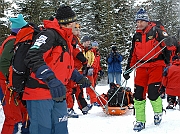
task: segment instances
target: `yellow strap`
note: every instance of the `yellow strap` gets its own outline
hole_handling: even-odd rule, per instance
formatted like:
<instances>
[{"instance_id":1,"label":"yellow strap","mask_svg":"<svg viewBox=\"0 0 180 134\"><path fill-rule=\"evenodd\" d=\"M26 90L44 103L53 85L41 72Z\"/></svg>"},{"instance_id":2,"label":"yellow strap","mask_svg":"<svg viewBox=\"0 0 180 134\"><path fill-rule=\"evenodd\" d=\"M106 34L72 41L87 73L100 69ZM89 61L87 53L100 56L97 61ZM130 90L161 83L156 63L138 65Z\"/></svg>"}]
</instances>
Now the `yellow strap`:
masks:
<instances>
[{"instance_id":1,"label":"yellow strap","mask_svg":"<svg viewBox=\"0 0 180 134\"><path fill-rule=\"evenodd\" d=\"M25 128L29 127L27 126L28 124L28 119L29 117L27 112L26 121Z\"/></svg>"}]
</instances>

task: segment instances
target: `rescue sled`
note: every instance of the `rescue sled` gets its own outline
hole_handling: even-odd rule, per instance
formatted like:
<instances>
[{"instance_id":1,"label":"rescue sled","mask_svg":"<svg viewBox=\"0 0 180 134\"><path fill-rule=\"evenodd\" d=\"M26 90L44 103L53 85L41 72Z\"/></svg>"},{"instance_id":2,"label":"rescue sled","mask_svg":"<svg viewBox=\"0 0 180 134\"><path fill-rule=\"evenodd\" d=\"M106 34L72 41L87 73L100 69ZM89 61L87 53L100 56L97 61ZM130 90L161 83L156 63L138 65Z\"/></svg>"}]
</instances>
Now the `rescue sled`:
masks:
<instances>
[{"instance_id":1,"label":"rescue sled","mask_svg":"<svg viewBox=\"0 0 180 134\"><path fill-rule=\"evenodd\" d=\"M128 106L122 106L116 107L108 106L108 104L107 95L103 93L103 95L102 93L99 97L98 95L98 102L101 106L103 110L104 113L110 115L122 115L126 114L126 112L130 109L130 105Z\"/></svg>"},{"instance_id":2,"label":"rescue sled","mask_svg":"<svg viewBox=\"0 0 180 134\"><path fill-rule=\"evenodd\" d=\"M107 109L105 108L103 108L103 112L109 115L122 115L126 113L128 109L128 107L127 106L123 107L109 107L108 105Z\"/></svg>"},{"instance_id":3,"label":"rescue sled","mask_svg":"<svg viewBox=\"0 0 180 134\"><path fill-rule=\"evenodd\" d=\"M107 94L104 94L104 93L100 95L95 91L93 87L90 88L96 93L97 99L98 104L100 104L102 108L104 113L110 115L122 115L126 114L129 109L133 109L133 107L131 105L130 100L128 100L128 105L112 106L110 106L108 105L109 101L113 98L108 99L108 98ZM125 90L123 94L123 98L122 103L124 99L124 97L126 94ZM118 87L118 90L116 91L118 91L120 87Z\"/></svg>"}]
</instances>

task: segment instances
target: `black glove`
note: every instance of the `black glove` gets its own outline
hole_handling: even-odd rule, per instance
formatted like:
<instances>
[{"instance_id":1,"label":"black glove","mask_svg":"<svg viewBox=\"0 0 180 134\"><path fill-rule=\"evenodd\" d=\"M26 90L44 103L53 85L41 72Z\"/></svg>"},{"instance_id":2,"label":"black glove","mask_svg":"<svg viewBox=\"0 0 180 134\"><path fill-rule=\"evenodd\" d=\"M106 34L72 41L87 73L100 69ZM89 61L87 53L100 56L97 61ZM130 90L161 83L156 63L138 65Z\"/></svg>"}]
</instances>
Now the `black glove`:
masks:
<instances>
[{"instance_id":1,"label":"black glove","mask_svg":"<svg viewBox=\"0 0 180 134\"><path fill-rule=\"evenodd\" d=\"M54 74L48 67L49 66L44 65L40 67L39 67L37 71L36 72L36 77L43 80L45 82L46 82L50 90L51 95L53 100L58 101L56 102L61 102L66 99L66 89L62 82L56 78Z\"/></svg>"},{"instance_id":2,"label":"black glove","mask_svg":"<svg viewBox=\"0 0 180 134\"><path fill-rule=\"evenodd\" d=\"M87 77L84 77L78 81L77 84L79 84L81 88L90 87L92 83L91 82Z\"/></svg>"},{"instance_id":3,"label":"black glove","mask_svg":"<svg viewBox=\"0 0 180 134\"><path fill-rule=\"evenodd\" d=\"M162 85L159 90L159 94L161 95L161 94L165 93L165 87Z\"/></svg>"},{"instance_id":4,"label":"black glove","mask_svg":"<svg viewBox=\"0 0 180 134\"><path fill-rule=\"evenodd\" d=\"M87 64L83 64L82 71L87 70Z\"/></svg>"},{"instance_id":5,"label":"black glove","mask_svg":"<svg viewBox=\"0 0 180 134\"><path fill-rule=\"evenodd\" d=\"M168 36L164 41L167 47L168 46L173 46L173 38L170 36Z\"/></svg>"},{"instance_id":6,"label":"black glove","mask_svg":"<svg viewBox=\"0 0 180 134\"><path fill-rule=\"evenodd\" d=\"M53 79L48 82L47 82L49 89L50 87L51 96L52 94L52 99L58 102L61 102L66 99L66 87L62 84L63 83L56 78L53 78Z\"/></svg>"},{"instance_id":7,"label":"black glove","mask_svg":"<svg viewBox=\"0 0 180 134\"><path fill-rule=\"evenodd\" d=\"M86 76L87 74L87 64L84 64L82 68L83 75Z\"/></svg>"},{"instance_id":8,"label":"black glove","mask_svg":"<svg viewBox=\"0 0 180 134\"><path fill-rule=\"evenodd\" d=\"M125 73L127 74L123 73L123 76L125 80L128 80L130 78L129 73Z\"/></svg>"}]
</instances>

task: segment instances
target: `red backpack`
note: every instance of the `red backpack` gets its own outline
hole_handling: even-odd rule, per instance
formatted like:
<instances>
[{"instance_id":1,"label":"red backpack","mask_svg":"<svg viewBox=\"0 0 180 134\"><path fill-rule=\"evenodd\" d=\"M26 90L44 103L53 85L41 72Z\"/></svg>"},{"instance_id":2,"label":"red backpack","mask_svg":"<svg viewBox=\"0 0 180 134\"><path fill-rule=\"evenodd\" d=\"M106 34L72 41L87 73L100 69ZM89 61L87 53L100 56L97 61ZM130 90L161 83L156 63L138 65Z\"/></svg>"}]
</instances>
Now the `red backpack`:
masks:
<instances>
[{"instance_id":1,"label":"red backpack","mask_svg":"<svg viewBox=\"0 0 180 134\"><path fill-rule=\"evenodd\" d=\"M16 38L16 36L15 35L11 35L9 36L5 39L0 47L0 58L2 54L5 46L7 42L11 40ZM0 78L3 79L7 79L1 71L0 74Z\"/></svg>"}]
</instances>

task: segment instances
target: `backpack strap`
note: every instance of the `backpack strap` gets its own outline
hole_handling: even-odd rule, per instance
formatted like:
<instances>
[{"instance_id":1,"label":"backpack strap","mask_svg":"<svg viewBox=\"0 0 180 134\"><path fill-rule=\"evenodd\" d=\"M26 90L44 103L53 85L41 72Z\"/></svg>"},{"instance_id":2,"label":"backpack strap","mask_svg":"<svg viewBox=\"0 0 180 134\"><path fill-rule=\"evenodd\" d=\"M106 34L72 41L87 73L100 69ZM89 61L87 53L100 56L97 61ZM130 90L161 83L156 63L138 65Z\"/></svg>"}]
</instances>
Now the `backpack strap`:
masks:
<instances>
[{"instance_id":1,"label":"backpack strap","mask_svg":"<svg viewBox=\"0 0 180 134\"><path fill-rule=\"evenodd\" d=\"M11 35L7 37L4 41L0 47L0 55L1 55L7 42L13 39L16 39L16 36L15 35Z\"/></svg>"},{"instance_id":2,"label":"backpack strap","mask_svg":"<svg viewBox=\"0 0 180 134\"><path fill-rule=\"evenodd\" d=\"M63 36L59 35L59 33L54 29L47 29L53 31L56 39L56 43L53 45L53 49L54 48L58 46L61 46L62 48L62 52L57 60L61 59L60 60L60 62L63 62L63 57L65 52L69 52L68 46L66 42L62 37Z\"/></svg>"}]
</instances>

